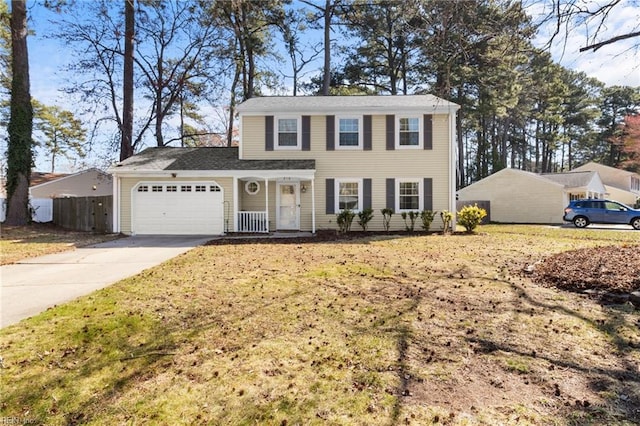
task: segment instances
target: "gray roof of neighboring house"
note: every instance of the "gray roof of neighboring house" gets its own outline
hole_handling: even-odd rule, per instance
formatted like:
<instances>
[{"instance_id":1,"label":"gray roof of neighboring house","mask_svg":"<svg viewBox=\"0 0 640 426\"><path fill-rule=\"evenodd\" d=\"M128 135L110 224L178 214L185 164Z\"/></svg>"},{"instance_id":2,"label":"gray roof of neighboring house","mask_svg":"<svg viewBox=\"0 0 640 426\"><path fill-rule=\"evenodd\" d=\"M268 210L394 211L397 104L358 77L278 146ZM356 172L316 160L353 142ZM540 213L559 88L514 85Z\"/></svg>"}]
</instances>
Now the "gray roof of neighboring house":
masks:
<instances>
[{"instance_id":1,"label":"gray roof of neighboring house","mask_svg":"<svg viewBox=\"0 0 640 426\"><path fill-rule=\"evenodd\" d=\"M315 170L315 160L239 160L237 147L208 147L188 148L166 147L147 148L138 154L117 164L109 170L113 172L126 171L199 170Z\"/></svg>"},{"instance_id":2,"label":"gray roof of neighboring house","mask_svg":"<svg viewBox=\"0 0 640 426\"><path fill-rule=\"evenodd\" d=\"M459 109L458 105L433 95L403 95L369 96L359 95L361 96L280 96L251 98L238 105L237 110L241 113L294 113L298 114L316 112L333 113L347 111L369 112L382 114L395 111L406 112L420 111L425 113L436 112L448 112Z\"/></svg>"},{"instance_id":3,"label":"gray roof of neighboring house","mask_svg":"<svg viewBox=\"0 0 640 426\"><path fill-rule=\"evenodd\" d=\"M592 171L586 171L584 172L570 172L562 173L542 174L541 176L552 181L563 185L568 188L571 188L588 186L589 184L597 173Z\"/></svg>"}]
</instances>

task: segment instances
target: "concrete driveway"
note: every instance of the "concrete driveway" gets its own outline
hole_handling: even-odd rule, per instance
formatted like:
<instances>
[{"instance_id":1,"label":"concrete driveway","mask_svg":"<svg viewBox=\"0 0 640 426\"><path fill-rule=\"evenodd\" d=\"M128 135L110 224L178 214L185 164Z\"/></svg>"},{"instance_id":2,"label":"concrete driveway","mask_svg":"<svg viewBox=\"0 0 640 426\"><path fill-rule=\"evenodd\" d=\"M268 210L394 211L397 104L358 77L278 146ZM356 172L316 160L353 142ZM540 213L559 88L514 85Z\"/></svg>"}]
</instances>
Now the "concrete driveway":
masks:
<instances>
[{"instance_id":1,"label":"concrete driveway","mask_svg":"<svg viewBox=\"0 0 640 426\"><path fill-rule=\"evenodd\" d=\"M43 311L50 307L67 302L159 264L208 241L214 238L205 236L133 236L57 254L27 259L16 264L0 266L1 295L0 328L13 324Z\"/></svg>"}]
</instances>

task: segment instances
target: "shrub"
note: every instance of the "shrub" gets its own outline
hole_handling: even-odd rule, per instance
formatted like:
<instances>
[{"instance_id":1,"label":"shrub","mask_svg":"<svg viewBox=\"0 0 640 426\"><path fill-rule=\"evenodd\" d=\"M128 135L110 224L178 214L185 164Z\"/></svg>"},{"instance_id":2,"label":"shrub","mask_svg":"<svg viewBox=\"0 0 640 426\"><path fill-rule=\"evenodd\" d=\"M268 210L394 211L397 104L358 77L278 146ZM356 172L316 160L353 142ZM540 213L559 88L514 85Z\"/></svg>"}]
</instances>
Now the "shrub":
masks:
<instances>
[{"instance_id":1,"label":"shrub","mask_svg":"<svg viewBox=\"0 0 640 426\"><path fill-rule=\"evenodd\" d=\"M426 231L428 232L437 212L429 210L423 210L420 214L420 215L422 222L422 228Z\"/></svg>"},{"instance_id":2,"label":"shrub","mask_svg":"<svg viewBox=\"0 0 640 426\"><path fill-rule=\"evenodd\" d=\"M443 223L443 234L447 233L451 227L451 223L453 219L453 213L450 212L446 210L444 210L440 212L440 216Z\"/></svg>"},{"instance_id":3,"label":"shrub","mask_svg":"<svg viewBox=\"0 0 640 426\"><path fill-rule=\"evenodd\" d=\"M388 208L385 208L380 211L383 216L383 224L384 230L388 232L389 231L391 218L394 213L392 209Z\"/></svg>"},{"instance_id":4,"label":"shrub","mask_svg":"<svg viewBox=\"0 0 640 426\"><path fill-rule=\"evenodd\" d=\"M359 218L358 223L362 228L365 232L367 230L368 222L372 221L373 215L373 209L371 208L367 208L358 213Z\"/></svg>"},{"instance_id":5,"label":"shrub","mask_svg":"<svg viewBox=\"0 0 640 426\"><path fill-rule=\"evenodd\" d=\"M339 228L339 232L344 233L348 232L350 230L352 222L356 214L350 209L346 209L342 211L337 215L337 223Z\"/></svg>"},{"instance_id":6,"label":"shrub","mask_svg":"<svg viewBox=\"0 0 640 426\"><path fill-rule=\"evenodd\" d=\"M418 217L419 217L420 213L416 211L410 211L408 212L402 212L401 215L405 223L405 230L408 231L413 231L415 226L415 222ZM411 222L407 223L407 221L407 216Z\"/></svg>"},{"instance_id":7,"label":"shrub","mask_svg":"<svg viewBox=\"0 0 640 426\"><path fill-rule=\"evenodd\" d=\"M486 217L487 213L485 209L478 207L476 203L474 206L464 206L458 213L458 223L465 227L467 233L472 233L476 227L480 224L483 218Z\"/></svg>"}]
</instances>

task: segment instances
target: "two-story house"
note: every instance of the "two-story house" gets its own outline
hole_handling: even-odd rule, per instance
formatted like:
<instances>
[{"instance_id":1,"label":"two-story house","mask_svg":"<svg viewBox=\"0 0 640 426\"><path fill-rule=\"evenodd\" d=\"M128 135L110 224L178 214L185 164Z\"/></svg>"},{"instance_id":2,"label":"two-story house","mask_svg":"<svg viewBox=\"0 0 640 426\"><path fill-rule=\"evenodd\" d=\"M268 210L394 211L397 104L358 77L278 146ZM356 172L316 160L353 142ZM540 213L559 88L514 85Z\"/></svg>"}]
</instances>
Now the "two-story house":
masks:
<instances>
[{"instance_id":1,"label":"two-story house","mask_svg":"<svg viewBox=\"0 0 640 426\"><path fill-rule=\"evenodd\" d=\"M575 171L593 171L598 173L604 184L607 192L606 197L633 206L640 198L640 176L639 174L616 168L593 162L588 163L572 170Z\"/></svg>"},{"instance_id":2,"label":"two-story house","mask_svg":"<svg viewBox=\"0 0 640 426\"><path fill-rule=\"evenodd\" d=\"M431 95L399 96L263 97L250 99L238 106L240 135L239 147L167 148L150 148L112 167L110 171L114 176L114 231L129 234L219 234L230 232L267 232L293 230L314 232L318 229L337 229L336 216L343 209L359 211L368 207L375 211L368 228L372 230L383 230L381 209L390 208L395 212L390 225L393 230L406 229L400 213L404 211L441 210L455 211L456 152L455 117L459 106Z\"/></svg>"}]
</instances>

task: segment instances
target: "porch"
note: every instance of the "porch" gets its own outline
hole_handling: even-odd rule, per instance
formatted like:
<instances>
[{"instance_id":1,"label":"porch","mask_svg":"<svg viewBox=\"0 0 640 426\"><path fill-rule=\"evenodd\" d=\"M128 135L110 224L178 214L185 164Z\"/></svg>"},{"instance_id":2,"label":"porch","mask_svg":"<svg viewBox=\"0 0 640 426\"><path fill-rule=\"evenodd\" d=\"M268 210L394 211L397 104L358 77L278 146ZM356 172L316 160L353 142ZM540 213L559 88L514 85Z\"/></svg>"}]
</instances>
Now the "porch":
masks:
<instances>
[{"instance_id":1,"label":"porch","mask_svg":"<svg viewBox=\"0 0 640 426\"><path fill-rule=\"evenodd\" d=\"M287 233L305 231L315 233L315 180L311 172L303 175L293 175L266 177L243 177L234 179L234 187L233 226L231 231L235 233L268 234L273 235L274 232L283 232Z\"/></svg>"}]
</instances>

